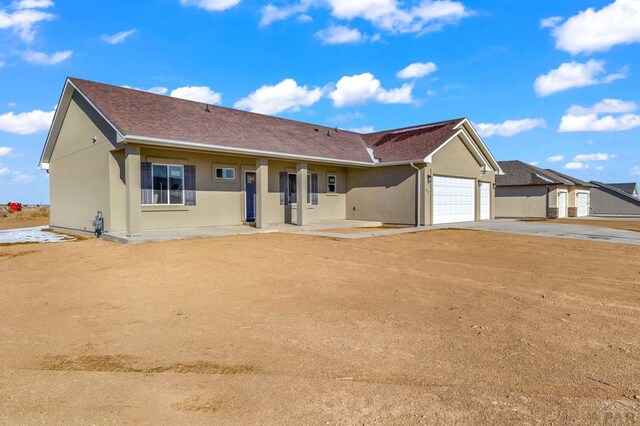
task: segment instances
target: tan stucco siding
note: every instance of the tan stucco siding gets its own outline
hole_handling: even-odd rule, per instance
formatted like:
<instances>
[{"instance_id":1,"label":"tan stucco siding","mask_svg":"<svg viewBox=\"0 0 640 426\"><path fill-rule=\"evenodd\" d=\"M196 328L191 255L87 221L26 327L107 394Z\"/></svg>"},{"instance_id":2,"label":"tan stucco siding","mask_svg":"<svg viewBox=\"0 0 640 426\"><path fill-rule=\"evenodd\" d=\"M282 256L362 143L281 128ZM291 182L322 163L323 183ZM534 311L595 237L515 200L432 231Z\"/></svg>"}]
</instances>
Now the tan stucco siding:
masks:
<instances>
[{"instance_id":1,"label":"tan stucco siding","mask_svg":"<svg viewBox=\"0 0 640 426\"><path fill-rule=\"evenodd\" d=\"M50 182L51 226L81 230L93 231L92 222L98 210L102 211L105 219L105 229L109 230L111 226L109 184L110 153L115 147L115 133L107 128L103 120L88 108L85 101L81 98L74 96L67 111L49 163Z\"/></svg>"},{"instance_id":2,"label":"tan stucco siding","mask_svg":"<svg viewBox=\"0 0 640 426\"><path fill-rule=\"evenodd\" d=\"M150 148L141 148L142 162L191 165L196 165L196 206L142 206L142 222L143 230L167 228L196 227L243 224L245 217L245 173L256 170L256 158L202 153L191 151ZM318 174L319 188L317 205L305 204L307 218L312 221L345 219L346 212L346 173L343 168L314 164L307 165L310 174ZM264 222L268 224L275 224L290 221L295 223L297 206L285 206L280 204L280 172L296 173L297 163L271 160L268 163L268 191L265 198ZM213 170L217 167L233 167L236 171L236 178L232 180L215 179ZM338 194L332 195L326 194L326 173L336 174L338 184Z\"/></svg>"},{"instance_id":3,"label":"tan stucco siding","mask_svg":"<svg viewBox=\"0 0 640 426\"><path fill-rule=\"evenodd\" d=\"M489 183L491 196L490 207L491 212L490 215L491 219L495 218L495 192L492 185L495 181L495 171L487 171L482 174L483 163L476 158L477 154L473 154L469 146L462 138L457 137L433 155L433 162L427 168L427 174L434 176L443 176L476 179L476 220L480 219L480 193L478 185L478 181ZM427 189L426 198L429 202L426 206L426 223L431 223L431 215L432 187L433 183L425 185Z\"/></svg>"},{"instance_id":4,"label":"tan stucco siding","mask_svg":"<svg viewBox=\"0 0 640 426\"><path fill-rule=\"evenodd\" d=\"M547 217L547 187L543 185L541 186L520 186L496 187L496 217L526 217L543 218Z\"/></svg>"},{"instance_id":5,"label":"tan stucco siding","mask_svg":"<svg viewBox=\"0 0 640 426\"><path fill-rule=\"evenodd\" d=\"M356 220L370 220L381 221L385 223L410 224L415 223L416 180L416 171L408 165L374 168L376 169L349 169L347 173L347 219Z\"/></svg>"}]
</instances>

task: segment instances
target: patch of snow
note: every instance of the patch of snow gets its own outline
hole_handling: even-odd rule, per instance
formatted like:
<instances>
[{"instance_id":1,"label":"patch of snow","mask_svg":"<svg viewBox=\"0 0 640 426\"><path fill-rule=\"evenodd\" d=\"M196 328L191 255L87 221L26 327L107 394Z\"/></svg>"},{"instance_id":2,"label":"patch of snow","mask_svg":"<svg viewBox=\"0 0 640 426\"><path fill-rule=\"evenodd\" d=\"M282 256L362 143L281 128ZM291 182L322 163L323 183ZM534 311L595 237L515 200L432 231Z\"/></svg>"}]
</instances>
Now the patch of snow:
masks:
<instances>
[{"instance_id":1,"label":"patch of snow","mask_svg":"<svg viewBox=\"0 0 640 426\"><path fill-rule=\"evenodd\" d=\"M552 183L554 183L554 181L544 177L545 176L538 175L540 174L535 174L536 176L545 181Z\"/></svg>"},{"instance_id":2,"label":"patch of snow","mask_svg":"<svg viewBox=\"0 0 640 426\"><path fill-rule=\"evenodd\" d=\"M373 163L376 164L380 162L380 160L379 159L375 157L373 148L367 147L366 149Z\"/></svg>"},{"instance_id":3,"label":"patch of snow","mask_svg":"<svg viewBox=\"0 0 640 426\"><path fill-rule=\"evenodd\" d=\"M71 241L75 241L75 238L72 237L51 232L44 231L48 226L40 226L38 227L24 228L20 228L0 231L0 244L32 243L55 243Z\"/></svg>"}]
</instances>

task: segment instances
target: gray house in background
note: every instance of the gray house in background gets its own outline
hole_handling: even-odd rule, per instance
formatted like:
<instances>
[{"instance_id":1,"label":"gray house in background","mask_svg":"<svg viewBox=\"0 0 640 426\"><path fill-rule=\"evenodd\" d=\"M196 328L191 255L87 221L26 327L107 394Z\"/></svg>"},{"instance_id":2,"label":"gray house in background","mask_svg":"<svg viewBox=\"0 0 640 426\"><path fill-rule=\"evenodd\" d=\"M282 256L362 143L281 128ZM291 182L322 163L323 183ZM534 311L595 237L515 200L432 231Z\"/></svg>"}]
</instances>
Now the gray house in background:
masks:
<instances>
[{"instance_id":1,"label":"gray house in background","mask_svg":"<svg viewBox=\"0 0 640 426\"><path fill-rule=\"evenodd\" d=\"M496 201L496 217L511 218L550 218L583 217L590 215L590 190L592 185L576 178L548 169L542 169L520 161L503 161L499 163L504 175L496 176L496 189L495 193Z\"/></svg>"},{"instance_id":2,"label":"gray house in background","mask_svg":"<svg viewBox=\"0 0 640 426\"><path fill-rule=\"evenodd\" d=\"M636 215L640 216L640 199L638 195L638 189L636 183L629 183L607 184L600 182L592 181L593 188L591 190L591 208L592 214L599 215Z\"/></svg>"}]
</instances>

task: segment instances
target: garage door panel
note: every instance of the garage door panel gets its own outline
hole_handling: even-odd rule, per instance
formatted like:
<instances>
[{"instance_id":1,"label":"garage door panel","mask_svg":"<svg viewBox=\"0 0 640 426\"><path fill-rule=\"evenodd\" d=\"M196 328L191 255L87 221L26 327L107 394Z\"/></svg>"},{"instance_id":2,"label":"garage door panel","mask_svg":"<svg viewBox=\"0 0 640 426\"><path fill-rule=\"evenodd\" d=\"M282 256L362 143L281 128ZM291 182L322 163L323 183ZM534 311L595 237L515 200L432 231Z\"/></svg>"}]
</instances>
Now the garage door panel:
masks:
<instances>
[{"instance_id":1,"label":"garage door panel","mask_svg":"<svg viewBox=\"0 0 640 426\"><path fill-rule=\"evenodd\" d=\"M491 183L485 182L480 183L480 220L489 220L491 217Z\"/></svg>"},{"instance_id":2,"label":"garage door panel","mask_svg":"<svg viewBox=\"0 0 640 426\"><path fill-rule=\"evenodd\" d=\"M577 193L577 216L580 217L584 217L589 215L589 194L585 193Z\"/></svg>"},{"instance_id":3,"label":"garage door panel","mask_svg":"<svg viewBox=\"0 0 640 426\"><path fill-rule=\"evenodd\" d=\"M434 176L433 181L433 223L436 224L460 222L471 221L475 221L475 180L471 179L457 178L438 176Z\"/></svg>"}]
</instances>

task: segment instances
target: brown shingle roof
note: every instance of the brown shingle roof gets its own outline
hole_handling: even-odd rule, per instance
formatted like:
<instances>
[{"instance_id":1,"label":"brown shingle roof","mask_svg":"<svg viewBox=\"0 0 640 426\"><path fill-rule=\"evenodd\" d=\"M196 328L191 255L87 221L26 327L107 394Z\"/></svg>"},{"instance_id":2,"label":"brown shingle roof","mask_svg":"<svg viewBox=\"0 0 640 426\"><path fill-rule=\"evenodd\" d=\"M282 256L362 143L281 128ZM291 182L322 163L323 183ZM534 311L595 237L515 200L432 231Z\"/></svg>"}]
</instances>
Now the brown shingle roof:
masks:
<instances>
[{"instance_id":1,"label":"brown shingle roof","mask_svg":"<svg viewBox=\"0 0 640 426\"><path fill-rule=\"evenodd\" d=\"M458 119L399 129L379 132L363 135L363 139L367 146L373 149L376 157L382 162L421 159L431 154L459 130L453 128L464 119Z\"/></svg>"},{"instance_id":2,"label":"brown shingle roof","mask_svg":"<svg viewBox=\"0 0 640 426\"><path fill-rule=\"evenodd\" d=\"M308 156L339 160L373 163L366 147L374 149L374 156L384 162L422 159L429 155L458 131L452 128L463 119L446 121L364 135L359 133L342 130L336 131L332 128L217 106L206 105L202 103L74 78L69 78L70 82L116 127L123 136L136 136L235 148L272 152L300 156Z\"/></svg>"}]
</instances>

